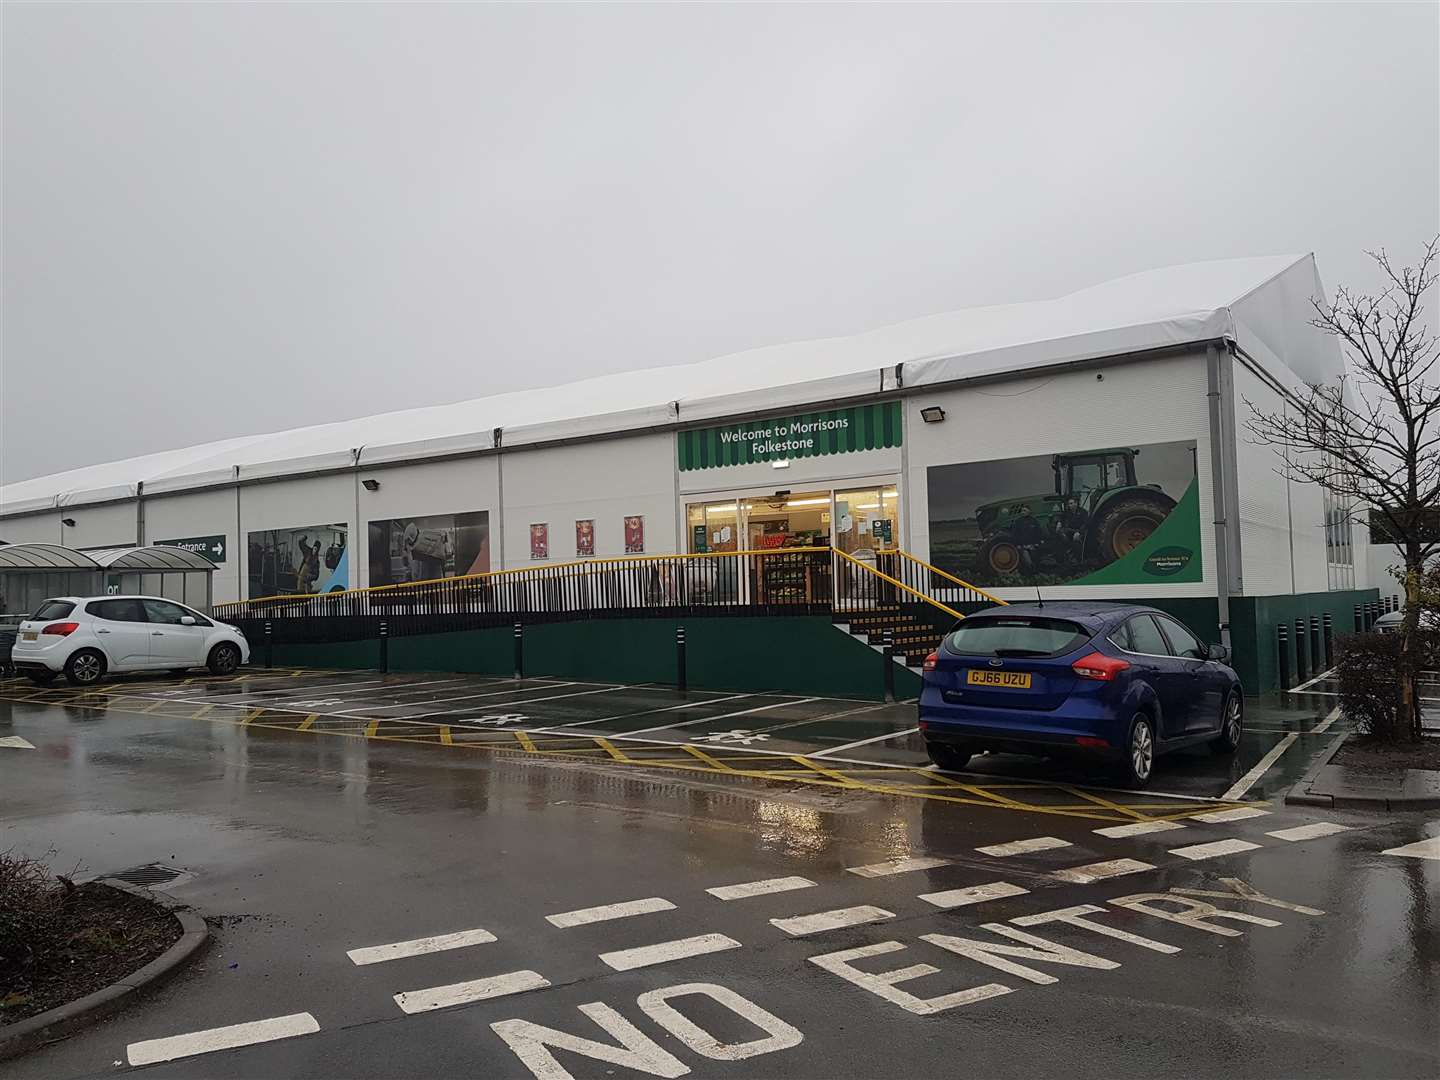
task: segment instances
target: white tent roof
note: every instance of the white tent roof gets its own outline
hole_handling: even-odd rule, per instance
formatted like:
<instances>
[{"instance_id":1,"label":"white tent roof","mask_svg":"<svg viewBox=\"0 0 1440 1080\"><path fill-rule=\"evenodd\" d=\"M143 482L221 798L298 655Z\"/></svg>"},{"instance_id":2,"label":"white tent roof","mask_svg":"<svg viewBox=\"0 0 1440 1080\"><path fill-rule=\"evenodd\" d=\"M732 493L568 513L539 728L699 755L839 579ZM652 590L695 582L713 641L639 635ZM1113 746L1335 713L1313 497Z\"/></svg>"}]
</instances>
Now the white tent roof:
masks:
<instances>
[{"instance_id":1,"label":"white tent roof","mask_svg":"<svg viewBox=\"0 0 1440 1080\"><path fill-rule=\"evenodd\" d=\"M301 473L338 466L415 459L442 453L491 448L500 427L505 447L782 409L885 391L1011 373L1073 361L1228 338L1269 366L1283 363L1294 377L1315 383L1339 374L1341 362L1335 343L1308 325L1310 298L1324 295L1312 255L1288 255L1205 262L1139 272L1051 300L967 309L929 316L852 336L775 345L695 363L608 375L561 385L216 442L72 470L0 487L0 515L129 496L142 481L148 495L243 479Z\"/></svg>"}]
</instances>

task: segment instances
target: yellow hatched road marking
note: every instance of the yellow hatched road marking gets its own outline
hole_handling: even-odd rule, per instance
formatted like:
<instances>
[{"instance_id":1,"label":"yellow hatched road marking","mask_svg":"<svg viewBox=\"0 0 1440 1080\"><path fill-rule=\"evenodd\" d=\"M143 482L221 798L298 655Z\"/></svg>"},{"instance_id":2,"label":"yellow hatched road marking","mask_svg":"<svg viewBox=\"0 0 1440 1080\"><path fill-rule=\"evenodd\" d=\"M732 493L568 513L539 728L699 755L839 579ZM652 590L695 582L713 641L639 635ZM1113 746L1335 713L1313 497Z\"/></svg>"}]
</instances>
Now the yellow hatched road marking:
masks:
<instances>
[{"instance_id":1,"label":"yellow hatched road marking","mask_svg":"<svg viewBox=\"0 0 1440 1080\"><path fill-rule=\"evenodd\" d=\"M241 722L242 726L247 726L262 715L265 711L262 707L249 711Z\"/></svg>"},{"instance_id":2,"label":"yellow hatched road marking","mask_svg":"<svg viewBox=\"0 0 1440 1080\"><path fill-rule=\"evenodd\" d=\"M378 731L380 719L372 719L366 726L364 733L366 738L374 738Z\"/></svg>"},{"instance_id":3,"label":"yellow hatched road marking","mask_svg":"<svg viewBox=\"0 0 1440 1080\"><path fill-rule=\"evenodd\" d=\"M1066 786L1060 789L1072 795L1123 814L1137 821L1142 821L1146 819L1145 815L1130 808L1114 802L1099 795L1080 789Z\"/></svg>"},{"instance_id":4,"label":"yellow hatched road marking","mask_svg":"<svg viewBox=\"0 0 1440 1080\"><path fill-rule=\"evenodd\" d=\"M629 758L615 747L609 740L599 737L595 737L593 741L602 749L614 759L623 762L630 762Z\"/></svg>"},{"instance_id":5,"label":"yellow hatched road marking","mask_svg":"<svg viewBox=\"0 0 1440 1080\"><path fill-rule=\"evenodd\" d=\"M453 745L453 741L451 733L451 728L448 726L442 726L440 729L440 741L445 745Z\"/></svg>"},{"instance_id":6,"label":"yellow hatched road marking","mask_svg":"<svg viewBox=\"0 0 1440 1080\"><path fill-rule=\"evenodd\" d=\"M528 752L535 752L537 747L526 732L522 731L514 731L513 734L515 738L524 749Z\"/></svg>"},{"instance_id":7,"label":"yellow hatched road marking","mask_svg":"<svg viewBox=\"0 0 1440 1080\"><path fill-rule=\"evenodd\" d=\"M320 714L315 713L311 713L304 718L296 730L301 731L305 731L310 730Z\"/></svg>"},{"instance_id":8,"label":"yellow hatched road marking","mask_svg":"<svg viewBox=\"0 0 1440 1080\"><path fill-rule=\"evenodd\" d=\"M735 771L731 767L692 744L685 744L683 749L692 756L704 762L717 771L731 772Z\"/></svg>"}]
</instances>

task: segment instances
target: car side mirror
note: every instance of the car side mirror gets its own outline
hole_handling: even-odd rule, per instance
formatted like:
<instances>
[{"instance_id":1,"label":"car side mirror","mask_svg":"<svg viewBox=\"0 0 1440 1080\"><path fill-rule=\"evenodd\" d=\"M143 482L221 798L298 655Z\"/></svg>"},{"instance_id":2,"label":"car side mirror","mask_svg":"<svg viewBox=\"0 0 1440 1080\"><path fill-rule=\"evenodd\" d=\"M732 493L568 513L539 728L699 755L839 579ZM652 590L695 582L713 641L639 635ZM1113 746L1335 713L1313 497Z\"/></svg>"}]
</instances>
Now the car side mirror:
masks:
<instances>
[{"instance_id":1,"label":"car side mirror","mask_svg":"<svg viewBox=\"0 0 1440 1080\"><path fill-rule=\"evenodd\" d=\"M1223 645L1217 644L1212 644L1207 647L1207 659L1224 663L1228 663L1230 656L1230 650Z\"/></svg>"},{"instance_id":2,"label":"car side mirror","mask_svg":"<svg viewBox=\"0 0 1440 1080\"><path fill-rule=\"evenodd\" d=\"M193 626L197 625L196 620L193 616L185 615L179 621L181 626Z\"/></svg>"}]
</instances>

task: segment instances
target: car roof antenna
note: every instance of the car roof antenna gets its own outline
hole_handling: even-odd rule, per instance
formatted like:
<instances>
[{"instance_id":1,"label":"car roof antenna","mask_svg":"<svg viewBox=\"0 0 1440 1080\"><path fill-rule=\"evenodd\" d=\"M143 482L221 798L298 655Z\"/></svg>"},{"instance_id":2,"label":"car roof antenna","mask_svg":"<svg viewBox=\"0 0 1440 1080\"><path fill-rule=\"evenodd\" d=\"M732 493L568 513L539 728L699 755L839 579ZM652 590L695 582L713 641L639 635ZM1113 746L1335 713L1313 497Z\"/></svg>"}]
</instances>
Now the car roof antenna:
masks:
<instances>
[{"instance_id":1,"label":"car roof antenna","mask_svg":"<svg viewBox=\"0 0 1440 1080\"><path fill-rule=\"evenodd\" d=\"M1043 600L1041 596L1040 590L1038 584L1036 587L1037 603L1037 607L1043 608Z\"/></svg>"}]
</instances>

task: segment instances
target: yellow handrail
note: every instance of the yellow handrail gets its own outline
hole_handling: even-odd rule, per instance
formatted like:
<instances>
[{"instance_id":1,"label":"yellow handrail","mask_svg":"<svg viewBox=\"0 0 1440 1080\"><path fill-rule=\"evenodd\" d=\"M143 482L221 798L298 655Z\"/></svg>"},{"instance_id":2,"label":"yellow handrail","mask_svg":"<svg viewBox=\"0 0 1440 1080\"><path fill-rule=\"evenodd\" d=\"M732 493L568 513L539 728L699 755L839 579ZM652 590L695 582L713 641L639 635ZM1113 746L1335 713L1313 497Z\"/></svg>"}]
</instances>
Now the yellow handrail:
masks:
<instances>
[{"instance_id":1,"label":"yellow handrail","mask_svg":"<svg viewBox=\"0 0 1440 1080\"><path fill-rule=\"evenodd\" d=\"M751 556L770 556L800 553L829 552L831 548L811 546L728 552L715 552L594 557L558 563L550 563L450 577L334 591L324 593L280 594L237 601L222 606L227 607L237 604L256 604L268 602L310 600L329 597L350 596L402 589L414 589L420 587L551 571L573 567L639 563L666 560L694 559Z\"/></svg>"},{"instance_id":2,"label":"yellow handrail","mask_svg":"<svg viewBox=\"0 0 1440 1080\"><path fill-rule=\"evenodd\" d=\"M852 564L944 612L957 620L964 619L963 615L944 604L911 587L841 550L835 548L835 554L846 560Z\"/></svg>"},{"instance_id":3,"label":"yellow handrail","mask_svg":"<svg viewBox=\"0 0 1440 1080\"><path fill-rule=\"evenodd\" d=\"M895 548L884 553L898 555L960 586L983 596L999 605L1008 606L1008 602L925 561L910 553L899 548Z\"/></svg>"}]
</instances>

